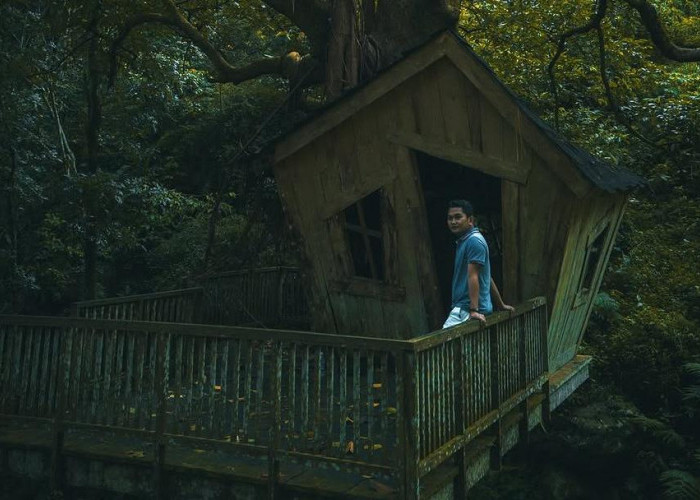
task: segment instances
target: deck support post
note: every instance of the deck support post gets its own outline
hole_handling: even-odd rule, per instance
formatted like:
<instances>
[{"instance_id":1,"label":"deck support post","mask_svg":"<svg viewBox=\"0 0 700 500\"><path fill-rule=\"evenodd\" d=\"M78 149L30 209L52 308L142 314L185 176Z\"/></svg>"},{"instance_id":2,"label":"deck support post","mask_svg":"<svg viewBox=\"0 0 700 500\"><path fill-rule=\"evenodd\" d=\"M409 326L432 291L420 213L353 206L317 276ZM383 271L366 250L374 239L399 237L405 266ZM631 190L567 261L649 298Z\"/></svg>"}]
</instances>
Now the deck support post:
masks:
<instances>
[{"instance_id":1,"label":"deck support post","mask_svg":"<svg viewBox=\"0 0 700 500\"><path fill-rule=\"evenodd\" d=\"M167 422L166 400L167 374L165 367L169 364L167 357L168 334L159 331L156 338L157 345L155 379L155 389L154 400L156 403L156 423L154 449L154 467L153 476L155 497L159 500L163 500L167 498L165 490L164 472L165 458L165 440L164 436Z\"/></svg>"},{"instance_id":2,"label":"deck support post","mask_svg":"<svg viewBox=\"0 0 700 500\"><path fill-rule=\"evenodd\" d=\"M61 495L63 487L63 451L65 435L64 423L64 419L66 408L66 397L68 388L70 371L70 362L72 354L72 347L75 331L71 327L61 339L58 356L61 369L58 370L59 381L57 381L56 410L54 417L52 433L51 461L50 476L50 490L52 495Z\"/></svg>"},{"instance_id":3,"label":"deck support post","mask_svg":"<svg viewBox=\"0 0 700 500\"><path fill-rule=\"evenodd\" d=\"M417 372L416 353L412 351L404 351L397 353L399 384L399 399L401 406L398 413L400 419L399 426L399 454L401 458L400 471L400 478L401 498L407 500L416 500L420 498L418 470L419 454L419 447L417 421Z\"/></svg>"},{"instance_id":4,"label":"deck support post","mask_svg":"<svg viewBox=\"0 0 700 500\"><path fill-rule=\"evenodd\" d=\"M278 340L274 355L273 394L274 407L273 410L273 425L271 429L272 434L268 451L268 500L274 500L277 498L278 491L279 470L280 466L277 454L280 445L281 427L281 402L282 370L282 342Z\"/></svg>"},{"instance_id":5,"label":"deck support post","mask_svg":"<svg viewBox=\"0 0 700 500\"><path fill-rule=\"evenodd\" d=\"M489 337L490 341L491 387L491 392L492 410L500 411L500 365L499 342L499 328L497 327L491 330ZM501 451L502 443L502 434L501 421L502 415L498 414L497 420L492 427L492 432L494 436L494 442L491 448L491 455L490 460L492 470L501 470L501 461L502 455Z\"/></svg>"}]
</instances>

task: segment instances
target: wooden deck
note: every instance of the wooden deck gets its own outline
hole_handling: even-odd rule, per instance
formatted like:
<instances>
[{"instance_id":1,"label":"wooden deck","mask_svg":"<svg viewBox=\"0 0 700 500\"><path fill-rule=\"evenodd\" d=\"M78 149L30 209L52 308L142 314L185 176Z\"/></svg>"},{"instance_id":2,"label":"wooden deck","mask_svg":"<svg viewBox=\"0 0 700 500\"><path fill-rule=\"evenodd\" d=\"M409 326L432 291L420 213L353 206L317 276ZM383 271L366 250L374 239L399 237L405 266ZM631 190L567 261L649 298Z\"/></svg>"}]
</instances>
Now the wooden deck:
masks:
<instances>
[{"instance_id":1,"label":"wooden deck","mask_svg":"<svg viewBox=\"0 0 700 500\"><path fill-rule=\"evenodd\" d=\"M305 327L308 323L308 307L302 285L301 272L296 268L280 266L227 272L214 275L202 280L201 285L196 287L144 294L78 302L73 305L73 316L95 319L113 319L166 322L255 326L264 328L277 327Z\"/></svg>"},{"instance_id":2,"label":"wooden deck","mask_svg":"<svg viewBox=\"0 0 700 500\"><path fill-rule=\"evenodd\" d=\"M546 340L546 304L538 297L519 306L514 314L500 313L490 316L485 327L474 322L406 341L239 327L117 320L0 316L0 413L15 422L43 422L50 427L43 443L52 442L53 481L57 485L63 481L59 466L77 432L99 432L152 443L147 454L153 469L153 491L164 497L164 476L184 450L217 447L229 460L255 464L258 484L262 477L272 495L297 477L291 470L315 467L362 479L349 489L370 486L385 497L417 498L425 495L429 479L456 470L458 484L466 488L475 470L472 456L488 456L487 465L496 465L512 440L509 433L526 433L543 415L531 416L533 409L549 412ZM324 472L317 480L303 479L319 493L334 494L322 484L329 475Z\"/></svg>"}]
</instances>

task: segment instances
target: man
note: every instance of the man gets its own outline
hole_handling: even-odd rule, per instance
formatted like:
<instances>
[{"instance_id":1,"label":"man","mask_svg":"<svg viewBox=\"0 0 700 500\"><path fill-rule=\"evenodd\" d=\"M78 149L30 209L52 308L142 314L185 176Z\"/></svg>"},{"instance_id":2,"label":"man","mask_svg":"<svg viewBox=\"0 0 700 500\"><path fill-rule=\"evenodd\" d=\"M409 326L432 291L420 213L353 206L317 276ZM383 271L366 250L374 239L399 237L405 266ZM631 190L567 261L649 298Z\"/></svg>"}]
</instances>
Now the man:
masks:
<instances>
[{"instance_id":1,"label":"man","mask_svg":"<svg viewBox=\"0 0 700 500\"><path fill-rule=\"evenodd\" d=\"M452 298L451 311L442 328L447 328L474 319L485 322L485 316L493 311L493 304L500 310L514 311L513 307L504 303L497 287L491 276L488 246L483 236L475 225L472 205L466 200L452 200L448 206L447 224L449 229L457 239L457 246L452 284Z\"/></svg>"}]
</instances>

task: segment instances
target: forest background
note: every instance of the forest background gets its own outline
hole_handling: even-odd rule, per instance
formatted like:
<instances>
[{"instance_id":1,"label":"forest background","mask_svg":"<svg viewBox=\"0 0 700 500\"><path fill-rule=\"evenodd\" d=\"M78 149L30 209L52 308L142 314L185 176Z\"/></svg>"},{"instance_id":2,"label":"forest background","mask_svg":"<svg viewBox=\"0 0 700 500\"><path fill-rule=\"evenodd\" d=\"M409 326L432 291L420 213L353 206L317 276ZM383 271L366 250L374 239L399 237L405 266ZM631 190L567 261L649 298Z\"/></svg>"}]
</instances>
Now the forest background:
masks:
<instances>
[{"instance_id":1,"label":"forest background","mask_svg":"<svg viewBox=\"0 0 700 500\"><path fill-rule=\"evenodd\" d=\"M343 74L349 51L329 44L326 63L338 49L344 57L321 68L314 59L320 45L314 29L333 20L303 10L308 4L351 4L350 22L357 30L369 12L382 12L409 35L421 21L398 14L402 2L337 0L333 2L228 0L132 1L5 1L0 8L0 296L0 314L62 314L77 300L182 288L211 273L249 267L298 263L269 169L273 141L307 115L357 82ZM700 138L700 57L689 48L700 46L700 4L693 0L644 1L640 0L469 0L451 3L458 31L492 67L498 76L565 137L615 166L623 166L643 176L649 184L632 195L589 326L584 349L596 356L593 379L633 402L639 410L634 420L649 473L647 494L700 495ZM652 34L639 6L655 5L671 49ZM406 47L421 40L405 36Z\"/></svg>"}]
</instances>

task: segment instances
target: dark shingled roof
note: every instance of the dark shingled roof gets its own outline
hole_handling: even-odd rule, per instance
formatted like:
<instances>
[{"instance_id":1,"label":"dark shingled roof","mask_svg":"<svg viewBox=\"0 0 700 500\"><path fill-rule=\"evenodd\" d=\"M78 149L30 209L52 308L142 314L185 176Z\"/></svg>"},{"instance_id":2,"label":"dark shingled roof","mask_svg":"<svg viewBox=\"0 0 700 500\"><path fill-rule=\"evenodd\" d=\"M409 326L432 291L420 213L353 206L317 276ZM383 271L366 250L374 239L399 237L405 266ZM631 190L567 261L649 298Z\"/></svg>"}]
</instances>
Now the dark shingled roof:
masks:
<instances>
[{"instance_id":1,"label":"dark shingled roof","mask_svg":"<svg viewBox=\"0 0 700 500\"><path fill-rule=\"evenodd\" d=\"M582 175L597 187L608 192L617 192L626 191L646 184L646 180L626 168L612 165L598 158L571 143L547 124L534 112L530 109L526 103L501 81L488 65L461 36L452 30L447 31L470 56L474 58L503 90L511 97L525 115L530 118L555 146L571 159L574 165ZM350 99L361 89L384 74L391 68L402 61L421 48L435 40L445 32L437 33L423 42L404 52L402 56L393 63L384 68L371 80L365 82L347 91L339 98L326 104L295 125L293 130L284 134L274 142L279 142L303 125L312 121L329 109L339 103Z\"/></svg>"},{"instance_id":2,"label":"dark shingled roof","mask_svg":"<svg viewBox=\"0 0 700 500\"><path fill-rule=\"evenodd\" d=\"M511 96L521 109L564 154L571 158L574 164L583 175L596 186L608 192L625 191L645 184L646 182L643 178L623 167L614 166L596 157L571 143L548 125L534 112L528 107L526 103L501 81L483 59L476 54L469 44L456 33L450 30L450 32L463 48L469 52L507 93Z\"/></svg>"}]
</instances>

